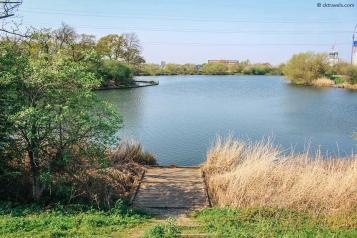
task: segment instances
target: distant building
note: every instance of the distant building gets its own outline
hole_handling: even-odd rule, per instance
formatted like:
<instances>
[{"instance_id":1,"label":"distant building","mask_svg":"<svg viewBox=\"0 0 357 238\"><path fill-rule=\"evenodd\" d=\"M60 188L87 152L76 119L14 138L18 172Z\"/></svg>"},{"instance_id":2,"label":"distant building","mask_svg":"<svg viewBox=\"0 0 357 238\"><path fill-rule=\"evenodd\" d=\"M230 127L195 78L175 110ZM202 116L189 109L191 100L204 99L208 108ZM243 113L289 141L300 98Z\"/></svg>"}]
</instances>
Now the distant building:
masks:
<instances>
[{"instance_id":1,"label":"distant building","mask_svg":"<svg viewBox=\"0 0 357 238\"><path fill-rule=\"evenodd\" d=\"M208 63L218 63L228 65L232 65L237 64L240 62L237 60L208 60Z\"/></svg>"},{"instance_id":2,"label":"distant building","mask_svg":"<svg viewBox=\"0 0 357 238\"><path fill-rule=\"evenodd\" d=\"M357 67L357 24L354 30L353 36L352 47L351 64L356 65Z\"/></svg>"},{"instance_id":3,"label":"distant building","mask_svg":"<svg viewBox=\"0 0 357 238\"><path fill-rule=\"evenodd\" d=\"M338 63L339 61L339 57L338 52L334 50L334 46L330 52L329 51L328 58L329 64L332 66Z\"/></svg>"},{"instance_id":4,"label":"distant building","mask_svg":"<svg viewBox=\"0 0 357 238\"><path fill-rule=\"evenodd\" d=\"M161 61L160 66L162 68L164 68L166 66L166 62L165 61Z\"/></svg>"}]
</instances>

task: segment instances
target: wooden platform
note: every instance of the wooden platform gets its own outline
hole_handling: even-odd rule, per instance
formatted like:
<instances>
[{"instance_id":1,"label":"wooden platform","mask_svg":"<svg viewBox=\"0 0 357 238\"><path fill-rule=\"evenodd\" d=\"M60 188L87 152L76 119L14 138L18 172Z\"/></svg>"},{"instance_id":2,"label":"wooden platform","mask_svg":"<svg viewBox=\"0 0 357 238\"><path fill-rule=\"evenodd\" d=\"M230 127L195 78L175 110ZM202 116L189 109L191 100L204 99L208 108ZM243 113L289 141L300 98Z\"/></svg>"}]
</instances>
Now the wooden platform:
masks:
<instances>
[{"instance_id":1,"label":"wooden platform","mask_svg":"<svg viewBox=\"0 0 357 238\"><path fill-rule=\"evenodd\" d=\"M163 167L152 167L147 169L133 199L132 204L133 208L139 208L155 214L165 215L164 214L176 215L184 213L189 211L206 207L209 207L209 200L207 195L205 186L200 169L195 167L177 167L173 168Z\"/></svg>"}]
</instances>

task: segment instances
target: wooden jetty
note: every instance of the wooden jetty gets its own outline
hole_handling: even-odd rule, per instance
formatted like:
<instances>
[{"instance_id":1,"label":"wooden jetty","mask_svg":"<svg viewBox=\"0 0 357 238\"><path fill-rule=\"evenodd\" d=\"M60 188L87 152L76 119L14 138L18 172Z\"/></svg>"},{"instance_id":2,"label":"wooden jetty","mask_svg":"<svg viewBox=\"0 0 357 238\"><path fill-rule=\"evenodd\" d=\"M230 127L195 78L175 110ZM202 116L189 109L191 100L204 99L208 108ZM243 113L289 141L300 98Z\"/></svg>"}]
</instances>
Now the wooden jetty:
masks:
<instances>
[{"instance_id":1,"label":"wooden jetty","mask_svg":"<svg viewBox=\"0 0 357 238\"><path fill-rule=\"evenodd\" d=\"M194 210L205 208L210 206L210 203L203 177L200 168L196 167L149 167L145 172L139 185L131 201L133 207L146 211L150 213L164 216L168 216L184 214Z\"/></svg>"}]
</instances>

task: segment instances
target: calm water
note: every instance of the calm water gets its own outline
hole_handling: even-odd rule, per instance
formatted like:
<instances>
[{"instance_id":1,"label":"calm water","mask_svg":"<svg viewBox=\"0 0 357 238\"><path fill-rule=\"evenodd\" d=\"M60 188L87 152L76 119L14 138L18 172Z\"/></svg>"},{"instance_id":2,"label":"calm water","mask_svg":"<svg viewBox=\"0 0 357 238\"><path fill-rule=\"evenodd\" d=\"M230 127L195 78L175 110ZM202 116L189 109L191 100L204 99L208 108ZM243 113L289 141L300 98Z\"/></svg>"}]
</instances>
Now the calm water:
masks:
<instances>
[{"instance_id":1,"label":"calm water","mask_svg":"<svg viewBox=\"0 0 357 238\"><path fill-rule=\"evenodd\" d=\"M160 86L133 89L104 91L98 93L100 97L113 103L119 109L124 120L124 127L118 132L121 138L129 137L137 139L143 144L145 149L155 153L160 164L194 165L203 162L207 150L217 135L225 135L232 134L237 137L253 140L257 140L267 136L274 136L274 143L286 148L292 148L296 151L303 151L307 146L315 150L319 145L323 152L343 156L357 149L357 141L352 140L352 132L357 130L357 92L334 88L324 89L296 86L291 85L278 76L161 76L159 77L140 77L145 80L160 80Z\"/></svg>"}]
</instances>

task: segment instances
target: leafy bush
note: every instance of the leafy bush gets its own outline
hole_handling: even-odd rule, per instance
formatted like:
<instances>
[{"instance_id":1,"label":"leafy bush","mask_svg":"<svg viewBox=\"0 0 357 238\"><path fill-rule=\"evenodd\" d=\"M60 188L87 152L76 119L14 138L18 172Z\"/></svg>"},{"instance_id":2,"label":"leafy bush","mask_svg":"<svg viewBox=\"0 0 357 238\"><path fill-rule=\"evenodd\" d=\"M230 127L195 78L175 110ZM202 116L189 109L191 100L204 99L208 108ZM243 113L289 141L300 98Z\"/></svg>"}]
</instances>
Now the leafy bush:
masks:
<instances>
[{"instance_id":1,"label":"leafy bush","mask_svg":"<svg viewBox=\"0 0 357 238\"><path fill-rule=\"evenodd\" d=\"M112 84L116 85L125 84L132 82L133 74L133 70L127 65L115 60L104 60L101 66L99 67L98 72L100 76L104 79L104 85L108 86L108 85Z\"/></svg>"},{"instance_id":2,"label":"leafy bush","mask_svg":"<svg viewBox=\"0 0 357 238\"><path fill-rule=\"evenodd\" d=\"M346 74L349 78L349 82L352 84L357 84L357 66L353 66L351 67L347 70Z\"/></svg>"}]
</instances>

